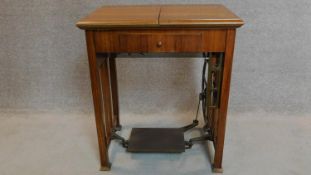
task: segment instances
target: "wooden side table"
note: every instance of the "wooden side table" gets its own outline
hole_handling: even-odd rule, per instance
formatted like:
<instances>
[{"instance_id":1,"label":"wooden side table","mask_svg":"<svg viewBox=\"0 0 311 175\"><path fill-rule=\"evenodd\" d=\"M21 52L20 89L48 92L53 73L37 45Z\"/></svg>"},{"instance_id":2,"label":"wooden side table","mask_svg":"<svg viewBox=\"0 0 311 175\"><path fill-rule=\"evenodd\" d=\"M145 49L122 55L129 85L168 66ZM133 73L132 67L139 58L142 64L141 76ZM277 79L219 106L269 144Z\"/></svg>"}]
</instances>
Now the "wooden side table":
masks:
<instances>
[{"instance_id":1,"label":"wooden side table","mask_svg":"<svg viewBox=\"0 0 311 175\"><path fill-rule=\"evenodd\" d=\"M236 29L243 25L243 21L229 10L221 5L139 5L137 6L107 6L100 8L77 23L78 27L85 30L90 71L93 98L101 164L101 170L110 170L111 166L108 155L108 148L111 140L118 139L128 151L135 152L183 152L186 148L190 148L195 141L212 141L215 149L213 167L214 172L221 172L227 112L230 84ZM203 130L205 134L200 137L184 141L183 132L197 126L198 121L194 120L192 124L179 128L134 128L128 141L116 133L121 129L119 115L118 92L116 64L116 58L119 53L149 53L180 53L184 52L195 53L203 53L205 59L200 98L202 105L205 124Z\"/></svg>"}]
</instances>

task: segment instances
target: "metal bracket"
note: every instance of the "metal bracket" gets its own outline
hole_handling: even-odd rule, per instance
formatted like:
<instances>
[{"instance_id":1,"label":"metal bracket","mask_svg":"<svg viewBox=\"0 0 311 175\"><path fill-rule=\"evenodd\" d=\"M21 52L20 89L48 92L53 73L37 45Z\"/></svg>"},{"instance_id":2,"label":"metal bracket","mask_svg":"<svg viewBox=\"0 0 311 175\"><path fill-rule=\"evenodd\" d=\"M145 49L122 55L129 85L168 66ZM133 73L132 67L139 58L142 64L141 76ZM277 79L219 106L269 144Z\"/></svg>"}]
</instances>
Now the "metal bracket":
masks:
<instances>
[{"instance_id":1,"label":"metal bracket","mask_svg":"<svg viewBox=\"0 0 311 175\"><path fill-rule=\"evenodd\" d=\"M185 126L181 128L181 129L185 132L199 125L197 124L199 123L198 120L193 120L193 123Z\"/></svg>"},{"instance_id":2,"label":"metal bracket","mask_svg":"<svg viewBox=\"0 0 311 175\"><path fill-rule=\"evenodd\" d=\"M115 133L117 131L121 131L122 127L122 125L117 125L114 129Z\"/></svg>"},{"instance_id":3,"label":"metal bracket","mask_svg":"<svg viewBox=\"0 0 311 175\"><path fill-rule=\"evenodd\" d=\"M209 133L205 134L199 137L192 138L188 141L185 141L185 148L188 149L192 148L192 147L194 143L194 142L209 141L207 140L211 141L213 140L211 135L212 134Z\"/></svg>"},{"instance_id":4,"label":"metal bracket","mask_svg":"<svg viewBox=\"0 0 311 175\"><path fill-rule=\"evenodd\" d=\"M124 138L116 133L117 131L117 129L113 129L112 132L111 140L117 140L121 141L121 145L125 148L128 148L128 141Z\"/></svg>"}]
</instances>

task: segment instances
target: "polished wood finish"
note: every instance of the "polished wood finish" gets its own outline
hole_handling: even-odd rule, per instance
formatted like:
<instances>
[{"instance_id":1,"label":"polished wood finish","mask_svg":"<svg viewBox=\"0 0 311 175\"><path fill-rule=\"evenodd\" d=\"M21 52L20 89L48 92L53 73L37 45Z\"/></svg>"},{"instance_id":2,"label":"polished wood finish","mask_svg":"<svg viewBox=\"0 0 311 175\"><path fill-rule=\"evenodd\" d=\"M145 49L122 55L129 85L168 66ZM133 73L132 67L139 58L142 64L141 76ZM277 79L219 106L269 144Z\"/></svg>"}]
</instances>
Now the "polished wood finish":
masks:
<instances>
[{"instance_id":1,"label":"polished wood finish","mask_svg":"<svg viewBox=\"0 0 311 175\"><path fill-rule=\"evenodd\" d=\"M188 26L195 27L193 26L216 27L221 27L219 26L226 27L224 26L231 27L237 27L242 26L244 22L237 16L228 9L222 5L215 4L213 5L198 5L172 5L162 6L159 21L160 26Z\"/></svg>"},{"instance_id":2,"label":"polished wood finish","mask_svg":"<svg viewBox=\"0 0 311 175\"><path fill-rule=\"evenodd\" d=\"M108 155L108 148L109 142L107 136L107 132L105 126L105 121L103 111L103 104L101 88L101 82L99 76L98 67L95 48L94 43L94 36L92 31L86 31L87 50L88 54L89 65L92 90L94 108L96 123L97 133L98 137L99 149L101 166L101 170L109 170L111 166Z\"/></svg>"},{"instance_id":3,"label":"polished wood finish","mask_svg":"<svg viewBox=\"0 0 311 175\"><path fill-rule=\"evenodd\" d=\"M83 29L92 29L105 28L109 27L110 28L115 26L119 27L134 26L158 26L158 19L160 10L160 6L148 6L138 5L136 6L105 6L98 9L86 17L80 20L77 24L77 26Z\"/></svg>"},{"instance_id":4,"label":"polished wood finish","mask_svg":"<svg viewBox=\"0 0 311 175\"><path fill-rule=\"evenodd\" d=\"M214 165L215 171L222 169L222 161L224 144L225 134L226 125L227 113L228 104L229 100L230 84L233 59L234 47L235 41L236 29L228 29L227 32L226 46L224 62L224 67L223 71L222 80L220 103L219 111L218 115L217 134L217 138L215 142L216 143L215 152Z\"/></svg>"},{"instance_id":5,"label":"polished wood finish","mask_svg":"<svg viewBox=\"0 0 311 175\"><path fill-rule=\"evenodd\" d=\"M154 29L144 30L133 30L119 31L96 31L95 34L96 52L117 52L115 53L123 52L155 52L153 53L162 52L202 52L207 50L215 52L221 52L225 50L226 36L226 30L222 29L211 29L207 30L199 29L178 30L174 29L158 30Z\"/></svg>"},{"instance_id":6,"label":"polished wood finish","mask_svg":"<svg viewBox=\"0 0 311 175\"><path fill-rule=\"evenodd\" d=\"M112 95L113 107L114 121L114 125L118 128L122 127L121 126L120 124L119 109L119 102L118 91L117 74L116 58L116 54L111 54L110 56L109 63L110 73L111 89Z\"/></svg>"},{"instance_id":7,"label":"polished wood finish","mask_svg":"<svg viewBox=\"0 0 311 175\"><path fill-rule=\"evenodd\" d=\"M194 27L192 26L203 27L238 27L244 24L243 20L241 19L224 6L216 4L212 5L207 5L202 4L198 5L154 5L118 6L105 6L98 9L86 17L80 20L77 24L78 27L82 29L105 29L131 27L129 28L149 27L153 28L166 27L187 26Z\"/></svg>"},{"instance_id":8,"label":"polished wood finish","mask_svg":"<svg viewBox=\"0 0 311 175\"><path fill-rule=\"evenodd\" d=\"M112 96L109 68L109 57L106 58L102 58L98 63L99 63L99 70L101 86L102 93L102 97L104 108L104 110L103 111L105 120L104 121L106 129L106 141L109 146L112 134L112 130L114 127L113 111L112 106L113 108L112 100Z\"/></svg>"},{"instance_id":9,"label":"polished wood finish","mask_svg":"<svg viewBox=\"0 0 311 175\"><path fill-rule=\"evenodd\" d=\"M117 83L116 56L118 53L149 52L173 52L177 53L186 52L208 52L213 53L213 56L219 56L221 51L224 55L224 64L221 78L220 99L219 107L212 112L215 118L215 133L213 143L214 143L215 153L213 164L213 168L215 172L221 172L225 134L231 75L236 28L242 25L243 21L222 5L157 5L155 6L108 6L101 8L77 23L77 27L85 28L93 98L101 165L101 170L110 170L110 165L108 152L113 130L120 126L119 112L118 87Z\"/></svg>"}]
</instances>

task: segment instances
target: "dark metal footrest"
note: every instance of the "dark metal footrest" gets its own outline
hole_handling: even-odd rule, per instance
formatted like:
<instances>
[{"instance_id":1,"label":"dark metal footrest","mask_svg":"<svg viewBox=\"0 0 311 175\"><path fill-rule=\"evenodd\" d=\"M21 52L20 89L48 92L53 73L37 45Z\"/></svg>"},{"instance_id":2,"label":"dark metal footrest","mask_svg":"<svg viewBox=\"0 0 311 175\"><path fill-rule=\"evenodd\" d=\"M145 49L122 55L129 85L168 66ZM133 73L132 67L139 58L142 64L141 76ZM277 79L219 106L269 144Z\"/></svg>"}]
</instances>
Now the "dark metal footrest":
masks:
<instances>
[{"instance_id":1,"label":"dark metal footrest","mask_svg":"<svg viewBox=\"0 0 311 175\"><path fill-rule=\"evenodd\" d=\"M185 145L183 129L181 128L133 128L131 132L130 138L128 142L128 146L127 151L131 152L160 153L180 153L185 151Z\"/></svg>"}]
</instances>

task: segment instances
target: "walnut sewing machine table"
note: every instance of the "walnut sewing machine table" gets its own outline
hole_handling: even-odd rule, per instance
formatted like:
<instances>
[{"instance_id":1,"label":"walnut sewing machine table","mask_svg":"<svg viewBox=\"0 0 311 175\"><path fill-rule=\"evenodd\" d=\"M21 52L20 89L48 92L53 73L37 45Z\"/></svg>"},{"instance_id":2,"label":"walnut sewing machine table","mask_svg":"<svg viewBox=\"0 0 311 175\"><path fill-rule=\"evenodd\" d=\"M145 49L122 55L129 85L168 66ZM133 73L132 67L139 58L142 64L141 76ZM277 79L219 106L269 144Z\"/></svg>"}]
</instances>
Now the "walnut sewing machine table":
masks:
<instances>
[{"instance_id":1,"label":"walnut sewing machine table","mask_svg":"<svg viewBox=\"0 0 311 175\"><path fill-rule=\"evenodd\" d=\"M213 170L221 173L226 121L230 84L236 29L244 24L242 20L222 5L139 5L137 6L106 6L99 9L77 23L78 27L85 30L94 106L100 154L101 170L110 170L111 165L109 161L108 150L111 140L119 140L126 149L130 152L182 152L191 147L194 142L203 141L212 141L214 148ZM202 136L185 141L183 132L198 126L198 119L193 120L192 124L179 128L134 128L131 133L130 139L126 140L116 133L121 129L119 117L118 91L116 67L116 56L121 53L203 53L204 61L202 76L202 91L200 95L201 108L203 109L204 126L202 130Z\"/></svg>"}]
</instances>

